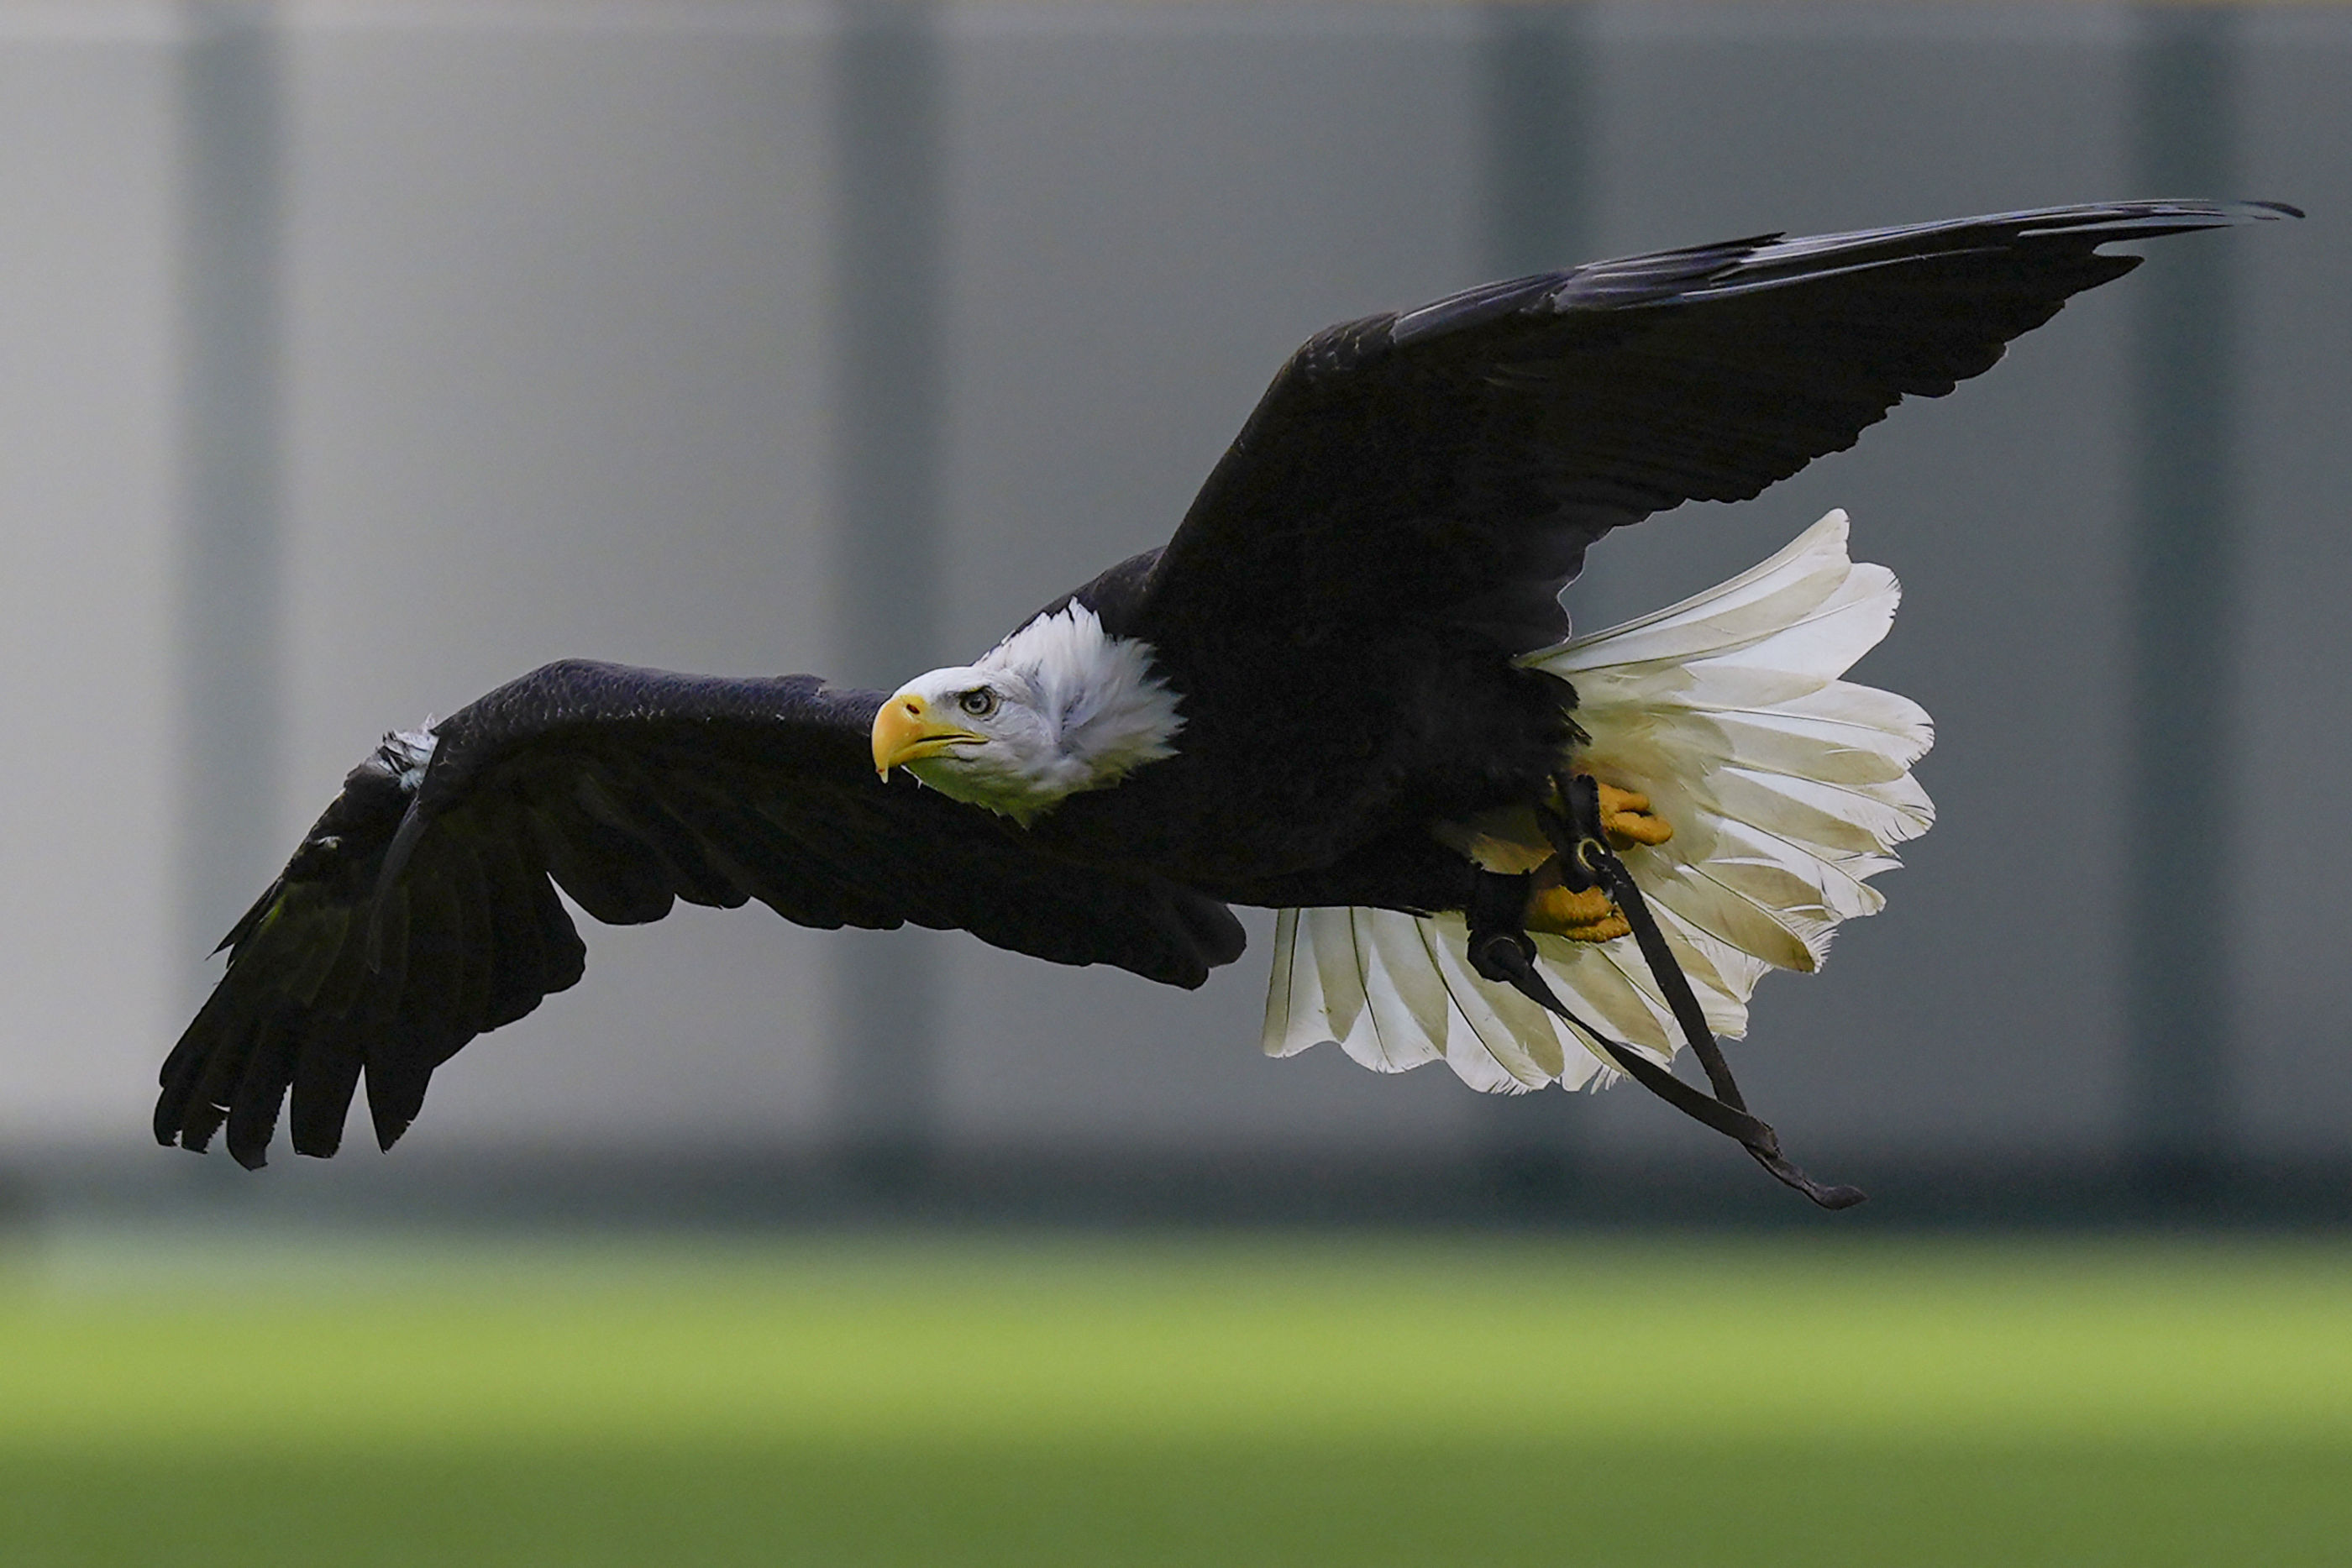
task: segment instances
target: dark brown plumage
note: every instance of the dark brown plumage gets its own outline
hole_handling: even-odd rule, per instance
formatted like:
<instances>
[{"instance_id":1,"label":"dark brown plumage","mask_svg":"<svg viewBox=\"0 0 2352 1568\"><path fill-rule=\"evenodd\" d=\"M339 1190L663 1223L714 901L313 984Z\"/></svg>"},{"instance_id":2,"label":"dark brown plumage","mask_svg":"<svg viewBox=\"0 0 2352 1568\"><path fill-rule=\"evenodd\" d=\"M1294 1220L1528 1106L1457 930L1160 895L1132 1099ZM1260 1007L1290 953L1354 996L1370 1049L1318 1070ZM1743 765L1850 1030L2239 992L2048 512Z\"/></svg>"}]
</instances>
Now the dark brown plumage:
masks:
<instances>
[{"instance_id":1,"label":"dark brown plumage","mask_svg":"<svg viewBox=\"0 0 2352 1568\"><path fill-rule=\"evenodd\" d=\"M1118 566L1076 593L1115 636L1140 640L1184 706L1177 753L1023 827L869 766L866 738L882 695L829 689L813 676L726 681L570 661L532 673L362 763L277 880L227 937L228 970L163 1065L156 1136L200 1151L225 1124L233 1156L260 1166L290 1088L294 1147L331 1155L362 1077L378 1142L388 1148L417 1113L433 1070L476 1035L520 1018L582 977L584 948L555 888L608 924L657 920L677 899L729 908L756 898L800 925L963 928L993 944L1065 964L1111 963L1154 980L1193 987L1243 948L1228 902L1459 910L1469 894L1467 863L1430 838L1428 823L1528 799L1558 763L1572 694L1510 660L1565 633L1558 596L1602 534L1689 499L1739 500L1853 441L1906 395L1936 396L1984 370L2070 298L2139 264L2097 246L2292 213L2285 207L2186 202L2074 207L1794 241L1765 235L1499 283L1318 333L1284 367L1164 549Z\"/></svg>"}]
</instances>

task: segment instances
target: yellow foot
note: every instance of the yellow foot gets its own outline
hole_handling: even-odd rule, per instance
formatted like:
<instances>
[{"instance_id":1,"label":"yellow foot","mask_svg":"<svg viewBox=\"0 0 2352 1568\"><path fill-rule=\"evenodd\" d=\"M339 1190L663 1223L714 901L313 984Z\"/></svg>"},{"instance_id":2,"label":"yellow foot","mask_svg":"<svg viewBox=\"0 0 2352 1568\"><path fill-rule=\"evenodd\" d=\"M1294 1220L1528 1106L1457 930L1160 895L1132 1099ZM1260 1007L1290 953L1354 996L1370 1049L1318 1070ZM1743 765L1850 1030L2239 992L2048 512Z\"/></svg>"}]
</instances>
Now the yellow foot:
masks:
<instances>
[{"instance_id":1,"label":"yellow foot","mask_svg":"<svg viewBox=\"0 0 2352 1568\"><path fill-rule=\"evenodd\" d=\"M1601 825L1612 848L1622 852L1638 846L1656 846L1672 839L1673 826L1653 812L1646 794L1622 789L1596 779Z\"/></svg>"},{"instance_id":2,"label":"yellow foot","mask_svg":"<svg viewBox=\"0 0 2352 1568\"><path fill-rule=\"evenodd\" d=\"M1530 892L1523 915L1523 927L1529 932L1561 936L1576 941L1604 942L1629 934L1631 927L1621 911L1599 887L1572 893L1554 882L1548 885L1540 883Z\"/></svg>"},{"instance_id":3,"label":"yellow foot","mask_svg":"<svg viewBox=\"0 0 2352 1568\"><path fill-rule=\"evenodd\" d=\"M1560 884L1558 861L1554 858L1538 869L1523 914L1523 928L1530 932L1559 936L1580 942L1604 942L1630 934L1631 927L1622 910L1598 887L1572 894ZM1673 826L1653 811L1647 796L1596 780L1601 824L1613 850L1664 844L1673 837Z\"/></svg>"}]
</instances>

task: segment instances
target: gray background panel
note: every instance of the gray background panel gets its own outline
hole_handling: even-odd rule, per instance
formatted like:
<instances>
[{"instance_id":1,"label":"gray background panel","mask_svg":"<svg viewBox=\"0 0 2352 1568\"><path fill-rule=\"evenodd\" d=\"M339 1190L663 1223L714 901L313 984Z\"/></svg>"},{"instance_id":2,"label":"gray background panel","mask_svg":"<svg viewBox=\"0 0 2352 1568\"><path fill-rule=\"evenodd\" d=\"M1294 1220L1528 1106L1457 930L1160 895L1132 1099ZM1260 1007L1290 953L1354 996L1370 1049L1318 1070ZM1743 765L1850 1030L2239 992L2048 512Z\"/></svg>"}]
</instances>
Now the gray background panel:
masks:
<instances>
[{"instance_id":1,"label":"gray background panel","mask_svg":"<svg viewBox=\"0 0 2352 1568\"><path fill-rule=\"evenodd\" d=\"M0 1140L15 1148L139 1130L126 1111L149 1095L158 1042L169 1038L182 998L164 956L176 936L168 888L181 821L169 766L184 739L173 674L173 176L170 79L154 18L121 7L91 7L89 16L0 11L0 724L12 755L0 840L0 985L9 1000L0 1039Z\"/></svg>"},{"instance_id":2,"label":"gray background panel","mask_svg":"<svg viewBox=\"0 0 2352 1568\"><path fill-rule=\"evenodd\" d=\"M2233 1044L2243 1052L2240 1111L2256 1145L2339 1154L2352 1127L2352 1028L2335 995L2352 936L2352 815L2347 812L2346 780L2352 776L2352 615L2347 615L2347 558L2352 549L2352 312L2345 305L2352 262L2352 16L2326 12L2250 16L2244 57L2245 158L2262 179L2308 207L2311 219L2244 257L2245 371L2238 486L2245 526L2234 677L2244 700L2228 757L2198 758L2231 769L2243 801L2241 874L2231 894L2228 943L2241 983Z\"/></svg>"}]
</instances>

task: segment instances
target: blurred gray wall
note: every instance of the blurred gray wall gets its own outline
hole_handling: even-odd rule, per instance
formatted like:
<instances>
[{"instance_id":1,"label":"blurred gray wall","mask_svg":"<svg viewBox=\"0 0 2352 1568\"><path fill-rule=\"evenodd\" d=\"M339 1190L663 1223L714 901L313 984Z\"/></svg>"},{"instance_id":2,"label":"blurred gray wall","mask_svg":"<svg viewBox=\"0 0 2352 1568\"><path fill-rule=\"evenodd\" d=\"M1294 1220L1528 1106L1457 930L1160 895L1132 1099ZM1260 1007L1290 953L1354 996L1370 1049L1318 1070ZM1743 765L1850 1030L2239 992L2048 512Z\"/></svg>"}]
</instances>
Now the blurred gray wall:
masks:
<instances>
[{"instance_id":1,"label":"blurred gray wall","mask_svg":"<svg viewBox=\"0 0 2352 1568\"><path fill-rule=\"evenodd\" d=\"M2332 1005L2352 870L2352 634L2346 619L2352 364L2352 8L2246 8L2223 18L2217 110L2228 191L2150 191L2148 49L2161 14L2112 6L1246 5L963 4L894 14L929 38L939 255L927 258L939 417L903 455L936 481L926 570L943 653L976 653L1043 600L1166 534L1275 367L1316 328L1525 267L1513 238L1610 254L1774 229L1822 230L2127 194L2247 194L2303 203L2309 223L2162 244L2147 270L2070 308L1996 371L1740 508L1692 507L1605 542L1570 603L1588 628L1728 576L1834 505L1908 589L1895 634L1860 673L1924 701L1940 734L1924 773L1943 817L1821 977L1768 981L1739 1061L1754 1098L1802 1148L1864 1157L2099 1157L2129 1150L2149 1058L2126 993L2136 946L2185 926L2215 1007L2213 1123L2242 1152L2329 1158L2352 1152L2352 1030ZM843 321L874 304L839 235L877 193L846 177L843 11L749 0L156 5L0 4L0 723L16 748L0 840L0 1138L12 1152L138 1148L154 1067L208 977L194 963L383 728L447 712L511 674L565 653L740 674L809 669L887 684L847 541ZM1437 1069L1384 1081L1328 1051L1278 1063L1256 1056L1262 955L1186 996L1103 971L1059 971L961 939L803 933L758 910L591 934L588 981L446 1067L404 1157L500 1147L680 1153L829 1147L858 1102L858 1040L893 964L922 972L912 1132L940 1148L1433 1156L1510 1146L1715 1159L1711 1138L1636 1092L1485 1101ZM2153 757L2132 676L2145 444L2134 378L2156 320L2134 292L2192 246L2226 251L2229 575L2210 584L2223 724ZM2153 900L2132 890L2134 772L2169 764L2219 776L2230 858ZM250 570L211 568L201 455L239 385L264 408ZM212 241L188 193L250 153L268 232ZM245 657L239 711L267 732L224 760L192 660ZM254 269L252 336L206 337L206 268ZM226 29L253 48L247 77L190 70L194 45ZM224 134L203 98L260 81L269 113Z\"/></svg>"}]
</instances>

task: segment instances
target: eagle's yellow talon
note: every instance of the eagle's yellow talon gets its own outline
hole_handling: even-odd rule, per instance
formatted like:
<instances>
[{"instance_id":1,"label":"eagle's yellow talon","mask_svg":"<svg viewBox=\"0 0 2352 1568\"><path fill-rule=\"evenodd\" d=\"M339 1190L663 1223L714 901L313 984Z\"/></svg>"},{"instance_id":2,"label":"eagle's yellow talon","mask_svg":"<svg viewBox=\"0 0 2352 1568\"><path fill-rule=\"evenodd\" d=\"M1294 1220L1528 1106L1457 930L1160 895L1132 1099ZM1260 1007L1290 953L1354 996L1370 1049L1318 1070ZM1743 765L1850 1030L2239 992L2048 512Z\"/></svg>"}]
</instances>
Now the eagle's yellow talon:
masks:
<instances>
[{"instance_id":1,"label":"eagle's yellow talon","mask_svg":"<svg viewBox=\"0 0 2352 1568\"><path fill-rule=\"evenodd\" d=\"M1596 887L1573 894L1557 883L1538 886L1528 896L1523 917L1524 928L1530 932L1559 936L1577 941L1604 942L1627 934L1631 928L1622 913L1603 891Z\"/></svg>"},{"instance_id":2,"label":"eagle's yellow talon","mask_svg":"<svg viewBox=\"0 0 2352 1568\"><path fill-rule=\"evenodd\" d=\"M1630 934L1630 924L1618 905L1598 886L1572 893L1561 885L1559 861L1554 857L1538 869L1523 911L1523 929L1532 933L1558 936L1579 942L1603 943ZM1647 795L1596 780L1601 824L1613 850L1662 844L1673 837L1673 826L1653 811Z\"/></svg>"},{"instance_id":3,"label":"eagle's yellow talon","mask_svg":"<svg viewBox=\"0 0 2352 1568\"><path fill-rule=\"evenodd\" d=\"M1604 943L1630 934L1632 927L1625 916L1612 907L1611 913L1601 921L1567 929L1559 934L1571 940L1588 943Z\"/></svg>"},{"instance_id":4,"label":"eagle's yellow talon","mask_svg":"<svg viewBox=\"0 0 2352 1568\"><path fill-rule=\"evenodd\" d=\"M1654 846L1664 843L1674 836L1672 825L1653 812L1647 795L1597 781L1601 826L1612 848L1622 852L1637 846Z\"/></svg>"},{"instance_id":5,"label":"eagle's yellow talon","mask_svg":"<svg viewBox=\"0 0 2352 1568\"><path fill-rule=\"evenodd\" d=\"M1536 888L1529 895L1528 909L1529 927L1540 923L1550 928L1560 928L1591 924L1606 918L1615 907L1604 891L1596 886L1576 893L1556 884Z\"/></svg>"}]
</instances>

